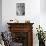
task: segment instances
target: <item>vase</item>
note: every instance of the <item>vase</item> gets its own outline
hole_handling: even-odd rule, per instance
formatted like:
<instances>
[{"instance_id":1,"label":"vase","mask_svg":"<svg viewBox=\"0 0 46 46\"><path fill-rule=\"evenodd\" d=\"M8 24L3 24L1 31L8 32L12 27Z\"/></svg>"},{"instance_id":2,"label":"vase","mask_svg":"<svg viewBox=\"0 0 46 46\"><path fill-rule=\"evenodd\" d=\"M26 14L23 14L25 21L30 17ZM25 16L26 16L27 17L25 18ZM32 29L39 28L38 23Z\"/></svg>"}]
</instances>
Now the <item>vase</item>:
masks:
<instances>
[{"instance_id":1,"label":"vase","mask_svg":"<svg viewBox=\"0 0 46 46\"><path fill-rule=\"evenodd\" d=\"M45 46L45 41L41 40L39 40L39 46Z\"/></svg>"}]
</instances>

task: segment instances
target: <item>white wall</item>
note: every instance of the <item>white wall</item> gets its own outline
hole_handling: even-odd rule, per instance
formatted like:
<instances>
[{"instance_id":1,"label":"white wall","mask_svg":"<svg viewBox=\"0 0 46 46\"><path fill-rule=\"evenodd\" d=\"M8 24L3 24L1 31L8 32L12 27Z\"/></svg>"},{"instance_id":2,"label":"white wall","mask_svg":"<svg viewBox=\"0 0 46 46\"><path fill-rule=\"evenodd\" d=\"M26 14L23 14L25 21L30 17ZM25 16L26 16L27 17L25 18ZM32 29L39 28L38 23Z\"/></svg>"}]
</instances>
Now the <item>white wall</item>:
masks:
<instances>
[{"instance_id":1,"label":"white wall","mask_svg":"<svg viewBox=\"0 0 46 46\"><path fill-rule=\"evenodd\" d=\"M2 0L2 19L3 31L6 31L8 27L7 26L7 22L11 19L16 19L20 21L18 22L24 22L26 20L30 20L31 23L34 23L33 28L33 37L34 35L33 40L33 44L34 46L38 46L38 40L36 36L36 26L37 28L40 23L42 27L46 29L45 26L46 28L46 21L45 23L46 17L46 15L42 14L41 11L41 7L39 7L43 4L40 5L40 0L18 0L20 1L16 0ZM26 12L25 16L16 16L16 3L19 3L17 2L22 3L24 2L25 4L25 12ZM37 39L37 40L36 41L36 39Z\"/></svg>"},{"instance_id":2,"label":"white wall","mask_svg":"<svg viewBox=\"0 0 46 46\"><path fill-rule=\"evenodd\" d=\"M40 0L40 6L41 12L45 14L46 12L46 0Z\"/></svg>"},{"instance_id":3,"label":"white wall","mask_svg":"<svg viewBox=\"0 0 46 46\"><path fill-rule=\"evenodd\" d=\"M46 30L46 20L45 22L46 18L46 0L40 0L40 23L44 30L45 32Z\"/></svg>"},{"instance_id":4,"label":"white wall","mask_svg":"<svg viewBox=\"0 0 46 46\"><path fill-rule=\"evenodd\" d=\"M3 31L1 30L2 28L2 0L0 0L0 31Z\"/></svg>"}]
</instances>

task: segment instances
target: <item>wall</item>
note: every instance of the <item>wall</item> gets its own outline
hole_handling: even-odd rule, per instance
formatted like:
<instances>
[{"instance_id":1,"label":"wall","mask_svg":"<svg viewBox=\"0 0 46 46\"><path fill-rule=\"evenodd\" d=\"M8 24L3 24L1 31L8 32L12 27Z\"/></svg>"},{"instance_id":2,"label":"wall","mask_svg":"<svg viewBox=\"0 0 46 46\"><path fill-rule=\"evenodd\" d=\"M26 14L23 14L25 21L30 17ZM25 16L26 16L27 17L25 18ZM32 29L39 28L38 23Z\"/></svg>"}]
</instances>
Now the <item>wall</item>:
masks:
<instances>
[{"instance_id":1,"label":"wall","mask_svg":"<svg viewBox=\"0 0 46 46\"><path fill-rule=\"evenodd\" d=\"M2 20L4 27L6 22L7 24L7 20L8 21L11 19L15 19L19 20L20 22L24 22L24 20L28 20L29 18L30 21L35 23L36 22L37 23L38 22L39 24L39 19L40 11L40 0L39 1L37 0L33 1L35 0L28 0L30 1L26 0L21 0L23 1L19 0L20 1L16 0L18 1L12 0L2 0ZM25 9L26 13L25 16L16 16L16 3L18 2L24 2L25 4ZM27 4L27 2L28 2L28 3ZM30 18L30 16L31 16L31 17ZM18 19L18 18L19 18L20 19ZM23 19L22 20L22 18L23 18ZM35 18L35 19L34 20L34 18ZM37 21L37 20L38 20L38 21Z\"/></svg>"},{"instance_id":2,"label":"wall","mask_svg":"<svg viewBox=\"0 0 46 46\"><path fill-rule=\"evenodd\" d=\"M45 14L46 12L46 0L40 0L40 6L41 12Z\"/></svg>"},{"instance_id":3,"label":"wall","mask_svg":"<svg viewBox=\"0 0 46 46\"><path fill-rule=\"evenodd\" d=\"M46 0L40 0L40 23L44 30L45 32L46 30L46 20L45 22L46 18Z\"/></svg>"},{"instance_id":4,"label":"wall","mask_svg":"<svg viewBox=\"0 0 46 46\"><path fill-rule=\"evenodd\" d=\"M34 23L33 28L33 44L34 46L38 46L38 40L36 36L36 26L37 28L40 23L44 30L46 29L45 26L46 28L46 21L45 23L46 17L43 13L42 15L41 8L44 7L40 5L43 5L39 3L41 3L40 0L18 0L20 1L16 0L2 0L2 19L3 31L7 31L8 28L7 23L10 19L16 19L20 21L18 22L24 22L26 20L30 20L31 23ZM24 2L25 4L25 12L26 12L25 16L16 16L16 4L17 2L21 3ZM41 6L41 7L40 8L40 6Z\"/></svg>"},{"instance_id":5,"label":"wall","mask_svg":"<svg viewBox=\"0 0 46 46\"><path fill-rule=\"evenodd\" d=\"M2 28L2 0L0 0L0 31L3 31L1 30Z\"/></svg>"}]
</instances>

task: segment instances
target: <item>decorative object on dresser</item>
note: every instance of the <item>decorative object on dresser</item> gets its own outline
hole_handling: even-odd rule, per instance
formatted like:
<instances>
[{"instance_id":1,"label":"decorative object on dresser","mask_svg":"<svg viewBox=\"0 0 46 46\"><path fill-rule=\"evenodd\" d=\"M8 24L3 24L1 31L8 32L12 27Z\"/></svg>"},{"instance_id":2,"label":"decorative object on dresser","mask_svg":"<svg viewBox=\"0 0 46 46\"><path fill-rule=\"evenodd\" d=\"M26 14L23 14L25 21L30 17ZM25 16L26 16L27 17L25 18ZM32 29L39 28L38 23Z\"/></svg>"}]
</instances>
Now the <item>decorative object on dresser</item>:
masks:
<instances>
[{"instance_id":1,"label":"decorative object on dresser","mask_svg":"<svg viewBox=\"0 0 46 46\"><path fill-rule=\"evenodd\" d=\"M10 32L11 32L12 37L12 41L16 44L13 45L24 46L33 46L33 29L32 31L33 26L32 28L33 23L6 23L10 26L8 27Z\"/></svg>"},{"instance_id":2,"label":"decorative object on dresser","mask_svg":"<svg viewBox=\"0 0 46 46\"><path fill-rule=\"evenodd\" d=\"M20 22L16 19L12 19L8 22L11 23L18 23Z\"/></svg>"}]
</instances>

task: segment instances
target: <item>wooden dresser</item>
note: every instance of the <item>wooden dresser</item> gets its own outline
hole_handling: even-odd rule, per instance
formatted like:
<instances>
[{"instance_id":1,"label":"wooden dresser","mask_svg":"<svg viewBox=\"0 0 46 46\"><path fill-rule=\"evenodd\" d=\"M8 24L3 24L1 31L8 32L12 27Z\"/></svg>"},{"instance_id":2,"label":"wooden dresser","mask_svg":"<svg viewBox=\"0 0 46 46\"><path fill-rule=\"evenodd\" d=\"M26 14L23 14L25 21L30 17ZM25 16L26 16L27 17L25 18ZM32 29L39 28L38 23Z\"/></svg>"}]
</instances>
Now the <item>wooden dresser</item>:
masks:
<instances>
[{"instance_id":1,"label":"wooden dresser","mask_svg":"<svg viewBox=\"0 0 46 46\"><path fill-rule=\"evenodd\" d=\"M24 44L21 46L33 46L33 30L31 29L33 29L32 25L34 24L32 23L6 23L10 26L8 27L9 29L10 32L11 30L12 36L13 41L20 43Z\"/></svg>"}]
</instances>

